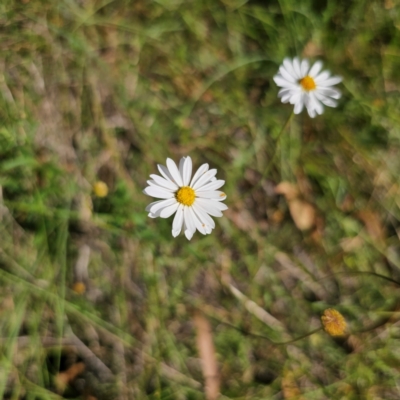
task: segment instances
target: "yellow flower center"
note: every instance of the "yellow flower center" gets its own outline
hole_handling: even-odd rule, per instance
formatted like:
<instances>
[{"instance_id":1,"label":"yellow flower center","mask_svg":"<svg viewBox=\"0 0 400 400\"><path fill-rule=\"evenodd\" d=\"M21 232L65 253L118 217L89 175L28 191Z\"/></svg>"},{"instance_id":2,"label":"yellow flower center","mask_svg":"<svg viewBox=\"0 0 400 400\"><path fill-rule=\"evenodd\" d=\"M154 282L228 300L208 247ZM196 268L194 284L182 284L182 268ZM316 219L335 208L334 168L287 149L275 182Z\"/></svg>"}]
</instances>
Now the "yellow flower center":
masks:
<instances>
[{"instance_id":1,"label":"yellow flower center","mask_svg":"<svg viewBox=\"0 0 400 400\"><path fill-rule=\"evenodd\" d=\"M313 78L307 75L299 81L300 85L302 86L304 90L309 91L313 90L316 88L316 84Z\"/></svg>"},{"instance_id":2,"label":"yellow flower center","mask_svg":"<svg viewBox=\"0 0 400 400\"><path fill-rule=\"evenodd\" d=\"M195 192L192 188L188 186L183 186L185 187L181 187L176 193L175 196L177 201L182 204L188 206L190 206L194 203L195 199Z\"/></svg>"}]
</instances>

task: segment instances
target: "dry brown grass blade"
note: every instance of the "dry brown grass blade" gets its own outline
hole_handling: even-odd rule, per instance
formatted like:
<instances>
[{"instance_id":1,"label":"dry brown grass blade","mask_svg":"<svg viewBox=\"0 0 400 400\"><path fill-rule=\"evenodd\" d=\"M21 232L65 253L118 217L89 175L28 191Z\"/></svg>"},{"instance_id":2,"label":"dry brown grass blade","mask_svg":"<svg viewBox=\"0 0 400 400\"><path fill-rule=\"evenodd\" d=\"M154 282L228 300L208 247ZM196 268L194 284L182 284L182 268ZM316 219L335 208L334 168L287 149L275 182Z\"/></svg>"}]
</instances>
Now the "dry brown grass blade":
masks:
<instances>
[{"instance_id":1,"label":"dry brown grass blade","mask_svg":"<svg viewBox=\"0 0 400 400\"><path fill-rule=\"evenodd\" d=\"M164 363L161 363L160 367L161 369L161 373L164 378L169 379L179 384L187 386L197 390L201 390L201 384L197 381L180 372L175 369ZM154 362L154 359L150 359L151 362Z\"/></svg>"},{"instance_id":2,"label":"dry brown grass blade","mask_svg":"<svg viewBox=\"0 0 400 400\"><path fill-rule=\"evenodd\" d=\"M69 368L66 370L62 372L58 373L55 379L56 386L59 392L63 393L68 385L77 378L77 376L81 374L85 369L85 365L83 362L79 362L75 364L74 364Z\"/></svg>"},{"instance_id":3,"label":"dry brown grass blade","mask_svg":"<svg viewBox=\"0 0 400 400\"><path fill-rule=\"evenodd\" d=\"M61 346L71 346L75 347L79 356L83 359L87 369L94 371L100 380L107 381L113 379L113 374L111 370L93 353L91 349L84 344L75 334L71 333L67 338L44 337L40 339L42 344L44 347ZM29 336L20 336L18 339L18 344L19 348L29 346L31 340ZM0 338L0 344L7 339L8 338Z\"/></svg>"},{"instance_id":4,"label":"dry brown grass blade","mask_svg":"<svg viewBox=\"0 0 400 400\"><path fill-rule=\"evenodd\" d=\"M205 380L205 391L207 400L213 400L218 398L220 391L220 380L217 363L215 349L213 341L211 326L209 322L202 313L196 311L194 314L193 319L197 332L197 346L200 358L201 358L202 362L203 375Z\"/></svg>"}]
</instances>

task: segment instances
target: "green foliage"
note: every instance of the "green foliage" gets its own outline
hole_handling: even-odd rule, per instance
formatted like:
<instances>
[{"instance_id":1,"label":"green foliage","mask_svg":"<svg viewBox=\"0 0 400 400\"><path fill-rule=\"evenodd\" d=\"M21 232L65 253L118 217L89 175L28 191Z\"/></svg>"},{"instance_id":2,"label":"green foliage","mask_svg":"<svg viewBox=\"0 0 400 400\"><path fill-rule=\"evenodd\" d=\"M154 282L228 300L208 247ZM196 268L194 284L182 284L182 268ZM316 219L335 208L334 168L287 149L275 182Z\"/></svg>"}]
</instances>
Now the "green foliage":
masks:
<instances>
[{"instance_id":1,"label":"green foliage","mask_svg":"<svg viewBox=\"0 0 400 400\"><path fill-rule=\"evenodd\" d=\"M204 398L204 378L192 315L199 308L210 320L221 381L221 398L398 399L398 317L400 266L398 181L400 136L399 99L400 57L399 10L394 1L327 1L165 0L152 1L5 0L0 3L0 124L0 305L0 399L85 398L198 399ZM218 178L225 179L228 210L211 235L204 237L197 232L189 243L184 236L171 237L171 219L149 219L144 207L152 201L142 193L149 175L168 157L176 159L189 154L197 167L206 162L218 170ZM339 106L312 120L304 113L290 119L291 106L280 102L272 79L284 57L320 59L333 74L343 76ZM298 230L290 202L274 190L281 181L290 181L298 190L297 198L315 211L310 230ZM350 336L334 339L321 331L307 337L307 333L320 327L320 315L328 306L339 309L347 320ZM85 370L62 386L57 379L82 360ZM109 188L107 197L97 197L91 187L101 179ZM260 309L276 320L275 325L261 322ZM229 283L247 297L235 296ZM102 366L91 364L87 350ZM111 374L102 379L102 367Z\"/></svg>"}]
</instances>

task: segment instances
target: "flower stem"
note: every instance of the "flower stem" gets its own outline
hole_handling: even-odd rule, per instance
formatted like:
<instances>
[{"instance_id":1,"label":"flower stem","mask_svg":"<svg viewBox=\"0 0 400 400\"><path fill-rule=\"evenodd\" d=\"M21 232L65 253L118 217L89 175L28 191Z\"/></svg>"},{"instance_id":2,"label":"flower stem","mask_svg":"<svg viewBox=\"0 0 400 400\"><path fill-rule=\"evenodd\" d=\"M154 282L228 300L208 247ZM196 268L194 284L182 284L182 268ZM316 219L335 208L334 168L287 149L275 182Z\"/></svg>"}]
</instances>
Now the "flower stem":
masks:
<instances>
[{"instance_id":1,"label":"flower stem","mask_svg":"<svg viewBox=\"0 0 400 400\"><path fill-rule=\"evenodd\" d=\"M247 336L264 339L272 343L272 344L277 346L290 344L303 339L312 335L313 334L318 332L322 330L322 327L319 327L305 334L290 340L281 342L276 342L264 335L256 332L252 332L248 331L247 330L236 326L228 322L220 320L214 316L210 315L207 315L211 318L217 321L238 331L244 335Z\"/></svg>"},{"instance_id":2,"label":"flower stem","mask_svg":"<svg viewBox=\"0 0 400 400\"><path fill-rule=\"evenodd\" d=\"M294 115L294 112L292 111L288 118L285 122L277 136L276 141L275 151L272 157L261 176L258 183L253 186L248 192L249 195L260 186L262 182L267 176L273 164L276 159L278 153L276 150L276 148L279 143L280 139L282 135L285 131L290 123Z\"/></svg>"}]
</instances>

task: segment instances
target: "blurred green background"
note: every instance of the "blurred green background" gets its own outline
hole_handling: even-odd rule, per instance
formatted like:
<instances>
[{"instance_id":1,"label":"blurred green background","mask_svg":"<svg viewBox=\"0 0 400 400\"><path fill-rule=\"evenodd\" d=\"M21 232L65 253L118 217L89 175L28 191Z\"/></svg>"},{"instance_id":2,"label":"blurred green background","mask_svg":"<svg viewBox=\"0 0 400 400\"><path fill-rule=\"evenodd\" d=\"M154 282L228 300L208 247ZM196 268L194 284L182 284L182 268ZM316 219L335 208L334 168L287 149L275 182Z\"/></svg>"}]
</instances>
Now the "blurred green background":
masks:
<instances>
[{"instance_id":1,"label":"blurred green background","mask_svg":"<svg viewBox=\"0 0 400 400\"><path fill-rule=\"evenodd\" d=\"M222 399L399 399L400 369L399 330L400 310L399 176L400 172L400 3L396 0L305 0L300 2L241 0L114 0L2 0L0 4L0 288L0 399L212 399L219 390ZM156 173L156 164L190 155L196 168L207 161L226 182L228 212L216 220L217 228L206 238L197 232L191 241L171 235L172 219L149 219L144 209L153 200L142 193L150 173ZM311 120L305 112L289 120L293 106L281 104L272 78L284 58L296 56L323 61L325 69L343 77L339 107ZM321 330L307 337L307 333L320 328L321 312L330 307L341 311L349 327L346 336L335 339ZM108 186L108 195L99 198L92 186L100 180ZM216 389L211 388L206 366L217 367Z\"/></svg>"}]
</instances>

